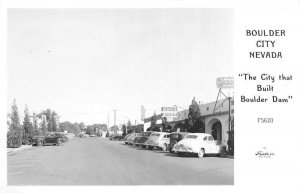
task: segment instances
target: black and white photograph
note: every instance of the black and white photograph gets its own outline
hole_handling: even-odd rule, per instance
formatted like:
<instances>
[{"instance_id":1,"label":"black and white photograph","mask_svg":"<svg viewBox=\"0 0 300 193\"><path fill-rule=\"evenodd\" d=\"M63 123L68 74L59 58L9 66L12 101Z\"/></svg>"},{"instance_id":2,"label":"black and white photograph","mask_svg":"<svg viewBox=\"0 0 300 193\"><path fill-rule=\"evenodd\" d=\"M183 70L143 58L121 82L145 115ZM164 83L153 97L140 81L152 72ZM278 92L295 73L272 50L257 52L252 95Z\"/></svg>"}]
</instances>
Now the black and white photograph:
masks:
<instances>
[{"instance_id":1,"label":"black and white photograph","mask_svg":"<svg viewBox=\"0 0 300 193\"><path fill-rule=\"evenodd\" d=\"M79 193L83 192L94 193L104 192L141 193L163 192L182 193L241 193L267 193L300 193L300 172L298 108L300 104L299 86L300 0L253 0L249 1L223 0L206 1L182 0L112 0L108 1L94 0L1 0L0 8L0 193L54 193L66 192Z\"/></svg>"},{"instance_id":2,"label":"black and white photograph","mask_svg":"<svg viewBox=\"0 0 300 193\"><path fill-rule=\"evenodd\" d=\"M7 125L7 186L74 186L155 185L224 185L231 186L235 185L234 166L234 71L234 25L234 10L230 8L101 8L8 8L7 13Z\"/></svg>"}]
</instances>

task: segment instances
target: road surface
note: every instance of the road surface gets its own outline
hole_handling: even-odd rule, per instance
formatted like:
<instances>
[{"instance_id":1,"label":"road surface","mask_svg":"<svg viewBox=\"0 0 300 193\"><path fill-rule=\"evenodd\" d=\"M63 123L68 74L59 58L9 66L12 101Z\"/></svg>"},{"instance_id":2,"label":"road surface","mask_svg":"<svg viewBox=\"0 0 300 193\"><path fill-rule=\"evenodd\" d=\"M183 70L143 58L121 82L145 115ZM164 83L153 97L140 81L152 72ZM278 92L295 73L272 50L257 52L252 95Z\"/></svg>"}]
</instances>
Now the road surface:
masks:
<instances>
[{"instance_id":1,"label":"road surface","mask_svg":"<svg viewBox=\"0 0 300 193\"><path fill-rule=\"evenodd\" d=\"M87 138L75 138L62 146L50 146L34 147L30 149L18 152L8 154L8 185L233 185L234 181L234 160L229 158L209 157L199 158L190 156L180 157L174 154L157 150L148 150L137 147L126 145L120 141L110 141L106 138L92 137Z\"/></svg>"}]
</instances>

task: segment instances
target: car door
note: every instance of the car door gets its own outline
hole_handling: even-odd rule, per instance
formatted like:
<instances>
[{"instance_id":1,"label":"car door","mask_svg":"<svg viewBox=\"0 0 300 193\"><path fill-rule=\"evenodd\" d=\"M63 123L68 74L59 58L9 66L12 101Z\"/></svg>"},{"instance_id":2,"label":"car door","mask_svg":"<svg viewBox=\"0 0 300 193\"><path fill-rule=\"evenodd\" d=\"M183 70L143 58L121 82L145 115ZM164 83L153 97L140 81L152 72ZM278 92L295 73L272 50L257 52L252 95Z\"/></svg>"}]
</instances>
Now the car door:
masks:
<instances>
[{"instance_id":1,"label":"car door","mask_svg":"<svg viewBox=\"0 0 300 193\"><path fill-rule=\"evenodd\" d=\"M217 153L218 149L217 151L217 146L215 142L213 137L212 136L208 136L208 142L207 140L209 148L209 153L213 154Z\"/></svg>"},{"instance_id":2,"label":"car door","mask_svg":"<svg viewBox=\"0 0 300 193\"><path fill-rule=\"evenodd\" d=\"M54 139L54 134L48 134L45 139L45 143L53 143Z\"/></svg>"}]
</instances>

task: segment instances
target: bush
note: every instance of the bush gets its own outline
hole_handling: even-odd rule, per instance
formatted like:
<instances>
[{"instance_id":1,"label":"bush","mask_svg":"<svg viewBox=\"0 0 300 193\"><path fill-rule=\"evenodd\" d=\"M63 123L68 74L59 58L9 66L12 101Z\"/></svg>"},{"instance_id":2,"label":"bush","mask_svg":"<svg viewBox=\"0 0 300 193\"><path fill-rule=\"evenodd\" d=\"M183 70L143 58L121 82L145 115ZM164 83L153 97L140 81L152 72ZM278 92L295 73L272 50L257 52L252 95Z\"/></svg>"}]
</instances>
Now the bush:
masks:
<instances>
[{"instance_id":1,"label":"bush","mask_svg":"<svg viewBox=\"0 0 300 193\"><path fill-rule=\"evenodd\" d=\"M19 137L15 135L13 135L10 133L8 133L7 136L7 147L10 148L17 148L21 146L22 144L22 138Z\"/></svg>"}]
</instances>

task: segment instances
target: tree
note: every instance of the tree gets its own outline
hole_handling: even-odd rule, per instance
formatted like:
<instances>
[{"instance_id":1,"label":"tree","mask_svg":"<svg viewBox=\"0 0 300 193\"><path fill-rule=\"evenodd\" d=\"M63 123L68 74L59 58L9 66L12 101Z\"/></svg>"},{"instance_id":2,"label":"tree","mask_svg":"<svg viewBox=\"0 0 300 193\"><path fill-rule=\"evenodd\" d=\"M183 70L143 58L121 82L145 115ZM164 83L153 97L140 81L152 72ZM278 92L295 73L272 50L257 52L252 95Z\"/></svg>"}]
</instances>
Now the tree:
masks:
<instances>
[{"instance_id":1,"label":"tree","mask_svg":"<svg viewBox=\"0 0 300 193\"><path fill-rule=\"evenodd\" d=\"M42 134L42 133L38 125L37 118L34 112L33 117L33 125L32 123L33 127L33 136L38 136Z\"/></svg>"},{"instance_id":2,"label":"tree","mask_svg":"<svg viewBox=\"0 0 300 193\"><path fill-rule=\"evenodd\" d=\"M48 132L53 132L58 131L58 124L57 126L55 116L56 118L57 114L56 112L51 110L52 109L47 109L43 111L39 114L39 117L43 116L41 115L46 115L47 129Z\"/></svg>"},{"instance_id":3,"label":"tree","mask_svg":"<svg viewBox=\"0 0 300 193\"><path fill-rule=\"evenodd\" d=\"M122 136L126 136L127 135L126 126L124 123L122 126Z\"/></svg>"},{"instance_id":4,"label":"tree","mask_svg":"<svg viewBox=\"0 0 300 193\"><path fill-rule=\"evenodd\" d=\"M135 131L135 126L132 125L130 120L128 120L127 125L127 134L132 133L136 132Z\"/></svg>"},{"instance_id":5,"label":"tree","mask_svg":"<svg viewBox=\"0 0 300 193\"><path fill-rule=\"evenodd\" d=\"M187 120L186 119L187 132L196 133L198 132L203 133L205 132L205 129L203 124L200 119L200 114L201 116L200 109L200 108L194 97L192 101L192 103L189 107L189 112Z\"/></svg>"},{"instance_id":6,"label":"tree","mask_svg":"<svg viewBox=\"0 0 300 193\"><path fill-rule=\"evenodd\" d=\"M23 135L22 128L20 124L20 122L17 105L16 104L16 100L14 99L12 107L12 110L10 116L11 121L10 123L8 136L7 141L8 139L7 143L8 147L20 147L22 144L22 139Z\"/></svg>"},{"instance_id":7,"label":"tree","mask_svg":"<svg viewBox=\"0 0 300 193\"><path fill-rule=\"evenodd\" d=\"M78 135L79 134L81 130L80 129L80 124L76 123L73 123L66 121L61 123L60 122L59 126L62 131L67 131L68 133L72 133L76 135Z\"/></svg>"},{"instance_id":8,"label":"tree","mask_svg":"<svg viewBox=\"0 0 300 193\"><path fill-rule=\"evenodd\" d=\"M134 132L136 133L140 133L144 132L144 125L143 124L139 124L139 125L134 126Z\"/></svg>"},{"instance_id":9,"label":"tree","mask_svg":"<svg viewBox=\"0 0 300 193\"><path fill-rule=\"evenodd\" d=\"M47 123L46 119L42 119L42 120L40 124L40 130L42 135L46 135L47 131L48 131L47 128Z\"/></svg>"},{"instance_id":10,"label":"tree","mask_svg":"<svg viewBox=\"0 0 300 193\"><path fill-rule=\"evenodd\" d=\"M165 132L172 132L172 128L167 120L167 118L166 117L162 117L162 131Z\"/></svg>"},{"instance_id":11,"label":"tree","mask_svg":"<svg viewBox=\"0 0 300 193\"><path fill-rule=\"evenodd\" d=\"M154 112L153 116L151 118L151 124L149 128L148 127L147 131L155 131L159 132L162 130L160 128L157 124L157 119L156 112Z\"/></svg>"},{"instance_id":12,"label":"tree","mask_svg":"<svg viewBox=\"0 0 300 193\"><path fill-rule=\"evenodd\" d=\"M154 129L156 127L157 123L157 121L156 112L154 112L153 116L151 118L151 126L150 124L151 129Z\"/></svg>"},{"instance_id":13,"label":"tree","mask_svg":"<svg viewBox=\"0 0 300 193\"><path fill-rule=\"evenodd\" d=\"M30 117L27 105L25 107L24 113L23 130L23 138L22 143L26 145L31 144L33 139L33 128L32 124L30 120Z\"/></svg>"}]
</instances>

